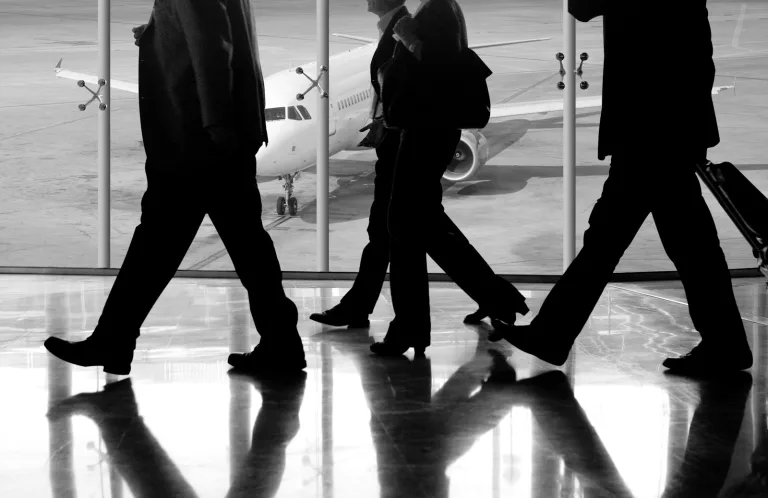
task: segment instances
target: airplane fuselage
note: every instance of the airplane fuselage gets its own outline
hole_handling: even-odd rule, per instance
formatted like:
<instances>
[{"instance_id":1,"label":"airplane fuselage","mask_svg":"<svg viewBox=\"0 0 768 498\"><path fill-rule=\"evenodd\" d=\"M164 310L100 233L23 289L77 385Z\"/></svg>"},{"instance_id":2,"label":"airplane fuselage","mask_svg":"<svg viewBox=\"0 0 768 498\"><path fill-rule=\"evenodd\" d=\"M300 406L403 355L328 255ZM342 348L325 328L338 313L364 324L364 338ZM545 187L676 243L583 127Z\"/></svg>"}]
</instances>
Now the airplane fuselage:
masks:
<instances>
[{"instance_id":1,"label":"airplane fuselage","mask_svg":"<svg viewBox=\"0 0 768 498\"><path fill-rule=\"evenodd\" d=\"M305 92L311 85L309 79L292 68L271 75L265 80L268 136L269 144L261 149L257 155L258 176L280 176L301 171L316 164L317 136L317 106L321 96L317 88L308 92L303 100L298 100L297 95ZM329 146L330 156L345 150L354 149L366 133L358 131L368 123L374 94L370 82L369 65L376 47L375 42L335 55L329 59L329 116ZM316 61L299 67L309 76L316 79L318 72Z\"/></svg>"}]
</instances>

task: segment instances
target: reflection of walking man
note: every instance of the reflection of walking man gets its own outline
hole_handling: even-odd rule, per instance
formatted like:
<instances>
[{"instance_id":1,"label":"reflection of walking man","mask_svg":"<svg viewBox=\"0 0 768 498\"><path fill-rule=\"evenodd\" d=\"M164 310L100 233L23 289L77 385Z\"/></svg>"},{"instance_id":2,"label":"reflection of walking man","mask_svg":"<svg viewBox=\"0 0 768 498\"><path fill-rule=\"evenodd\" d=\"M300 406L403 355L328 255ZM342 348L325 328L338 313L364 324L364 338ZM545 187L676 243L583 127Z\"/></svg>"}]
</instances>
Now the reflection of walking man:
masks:
<instances>
[{"instance_id":1,"label":"reflection of walking man","mask_svg":"<svg viewBox=\"0 0 768 498\"><path fill-rule=\"evenodd\" d=\"M148 188L142 200L142 216L94 333L83 342L73 343L50 337L45 344L49 351L63 360L82 366L103 365L108 373L128 374L140 328L155 303L179 267L206 213L211 218L249 295L252 315L262 340L253 353L230 355L232 366L248 369L301 369L306 366L303 348L296 326L298 318L296 306L284 293L280 265L271 239L260 223L261 201L257 186L255 154L267 140L264 110L264 84L259 62L252 0L207 1L179 0L156 0L149 24L134 31L139 50L139 88L142 135L147 156L146 169Z\"/></svg>"},{"instance_id":2,"label":"reflection of walking man","mask_svg":"<svg viewBox=\"0 0 768 498\"><path fill-rule=\"evenodd\" d=\"M380 17L378 26L381 37L371 63L371 81L375 95L372 113L373 120L369 134L364 141L366 145L375 147L377 155L374 198L371 208L368 227L369 241L362 254L359 272L352 288L343 298L339 305L322 313L312 314L310 318L321 323L336 326L365 327L369 325L368 315L372 313L381 291L390 260L390 234L388 226L388 219L395 164L401 143L401 131L386 129L383 124L380 100L381 91L377 74L382 65L392 57L397 42L393 36L398 22L409 16L404 0L368 0L368 10ZM494 313L492 303L497 295L517 296L522 304L523 298L508 282L496 276L479 254L445 213L441 211L436 218L415 217L412 210L408 213L425 229L434 223L455 239L454 245L446 245L444 239L435 239L435 243L427 245L426 250L430 257L447 272L457 268L457 260L466 271L454 271L449 274L459 286L481 305L481 310L470 316L467 320L477 320L489 315L495 318L503 318ZM412 171L405 171L404 175L414 175L412 179L404 178L401 182L412 182L419 191L435 189L427 187L418 178L418 170L427 165L414 163ZM429 140L421 144L430 156L435 156ZM445 168L447 164L437 166Z\"/></svg>"},{"instance_id":3,"label":"reflection of walking man","mask_svg":"<svg viewBox=\"0 0 768 498\"><path fill-rule=\"evenodd\" d=\"M700 344L684 357L665 359L664 367L694 373L737 371L752 366L752 357L732 287L730 275L711 213L703 198L694 165L706 159L707 149L720 143L711 93L715 72L711 34L705 0L681 0L667 4L663 14L637 11L636 2L605 2L598 0L572 0L569 11L582 21L604 15L604 60L603 97L598 149L599 160L612 155L610 171L601 196L591 214L581 251L549 294L531 325L506 331L504 336L514 345L549 362L562 366L621 258L649 214L653 217L664 248L680 275L689 305L691 318L702 339ZM636 77L637 63L652 56L655 75L664 79L669 91L648 93L645 88L646 79ZM673 113L686 121L682 125L673 119L659 119L650 109ZM684 54L684 64L676 57L662 57L664 53Z\"/></svg>"}]
</instances>

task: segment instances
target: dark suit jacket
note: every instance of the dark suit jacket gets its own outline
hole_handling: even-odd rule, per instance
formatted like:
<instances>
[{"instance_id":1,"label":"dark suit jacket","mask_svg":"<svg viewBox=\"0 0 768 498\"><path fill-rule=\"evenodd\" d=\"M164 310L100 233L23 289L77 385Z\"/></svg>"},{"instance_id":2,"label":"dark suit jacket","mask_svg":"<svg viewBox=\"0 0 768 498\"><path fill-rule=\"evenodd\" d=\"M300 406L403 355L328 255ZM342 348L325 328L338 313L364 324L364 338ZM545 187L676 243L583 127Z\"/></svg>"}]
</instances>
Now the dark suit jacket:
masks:
<instances>
[{"instance_id":1,"label":"dark suit jacket","mask_svg":"<svg viewBox=\"0 0 768 498\"><path fill-rule=\"evenodd\" d=\"M393 88L414 88L414 95L423 95L428 92L429 98L418 97L418 105L413 105L414 120L423 123L434 122L434 126L439 126L447 109L445 102L456 98L455 91L450 83L452 72L456 70L454 65L458 57L468 46L466 24L461 10L456 0L426 0L414 16L416 35L421 42L421 57L418 61L402 43L398 43L393 56L398 60L410 60L407 73L400 75L401 81L395 84ZM384 96L385 106L393 104L387 98L398 98L398 91L389 92L392 97L387 97L388 93L385 87Z\"/></svg>"},{"instance_id":2,"label":"dark suit jacket","mask_svg":"<svg viewBox=\"0 0 768 498\"><path fill-rule=\"evenodd\" d=\"M397 42L393 37L395 24L404 16L408 14L407 8L403 7L395 13L386 29L385 29L372 58L370 69L371 83L375 93L375 97L373 105L373 111L375 114L381 94L381 88L378 79L378 71L393 55Z\"/></svg>"},{"instance_id":3,"label":"dark suit jacket","mask_svg":"<svg viewBox=\"0 0 768 498\"><path fill-rule=\"evenodd\" d=\"M148 159L172 162L186 162L208 157L216 151L205 128L212 126L232 127L236 130L243 152L255 153L267 140L264 106L265 102L263 77L259 63L254 14L250 0L155 0L152 19L140 42L139 87L142 132Z\"/></svg>"},{"instance_id":4,"label":"dark suit jacket","mask_svg":"<svg viewBox=\"0 0 768 498\"><path fill-rule=\"evenodd\" d=\"M603 99L599 135L598 156L601 160L616 153L643 154L647 151L690 151L699 155L720 142L711 92L715 74L711 33L705 0L677 0L668 3L657 12L636 2L624 2L597 0L570 0L569 11L579 19L590 19L603 14L604 42Z\"/></svg>"}]
</instances>

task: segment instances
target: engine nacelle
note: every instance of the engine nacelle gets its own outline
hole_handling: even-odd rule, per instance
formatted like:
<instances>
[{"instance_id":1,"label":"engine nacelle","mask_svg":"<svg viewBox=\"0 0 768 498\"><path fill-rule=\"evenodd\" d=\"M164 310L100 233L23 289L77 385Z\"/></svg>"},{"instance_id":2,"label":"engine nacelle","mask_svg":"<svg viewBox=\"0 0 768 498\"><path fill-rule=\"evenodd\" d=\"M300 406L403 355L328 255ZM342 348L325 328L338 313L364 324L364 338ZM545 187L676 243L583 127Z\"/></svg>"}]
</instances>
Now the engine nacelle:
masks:
<instances>
[{"instance_id":1,"label":"engine nacelle","mask_svg":"<svg viewBox=\"0 0 768 498\"><path fill-rule=\"evenodd\" d=\"M469 180L479 172L488 160L489 152L487 140L479 131L473 130L462 130L461 138L453 159L442 177L448 181L457 182Z\"/></svg>"}]
</instances>

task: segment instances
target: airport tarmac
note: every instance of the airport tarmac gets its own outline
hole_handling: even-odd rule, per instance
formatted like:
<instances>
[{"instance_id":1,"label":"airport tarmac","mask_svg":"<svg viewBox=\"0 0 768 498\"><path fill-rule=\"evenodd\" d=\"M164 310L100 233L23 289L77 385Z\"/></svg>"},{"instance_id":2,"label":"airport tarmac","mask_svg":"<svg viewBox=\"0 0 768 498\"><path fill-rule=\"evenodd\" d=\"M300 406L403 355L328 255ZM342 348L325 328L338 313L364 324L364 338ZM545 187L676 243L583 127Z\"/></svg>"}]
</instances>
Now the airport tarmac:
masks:
<instances>
[{"instance_id":1,"label":"airport tarmac","mask_svg":"<svg viewBox=\"0 0 768 498\"><path fill-rule=\"evenodd\" d=\"M54 78L53 67L61 57L65 68L94 74L98 64L96 3L77 0L56 2L0 0L0 261L0 266L96 267L97 263L97 108L80 112L76 107L90 96L73 81ZM445 185L444 203L446 210L497 272L517 274L559 274L562 268L562 113L550 113L493 121L483 132L489 140L491 160L473 181ZM722 142L710 152L710 160L734 162L764 193L768 191L768 6L764 2L708 1L717 69L716 85L737 85L735 93L729 90L714 96ZM471 43L551 36L547 42L481 50L480 54L495 72L489 81L494 103L559 99L556 52L562 51L562 1L463 1ZM146 185L136 95L112 90L112 267L120 267L140 214L140 201ZM373 152L344 152L330 160L331 271L356 271L366 239L367 216L373 192ZM315 60L315 2L310 0L257 2L260 51L265 74ZM295 218L275 215L275 199L284 192L277 179L259 178L263 201L263 223L269 228L285 270L316 270L315 169L308 169L297 182L295 192L301 210ZM609 163L598 161L596 152L599 111L587 110L577 113L577 247L607 174ZM112 78L137 82L137 50L130 29L147 21L152 1L125 0L112 5ZM617 271L672 270L649 218L623 259ZM181 268L188 269L233 270L232 263L207 217ZM376 37L376 18L367 13L364 0L331 0L331 32ZM576 92L581 97L600 93L602 61L602 24L598 22L577 25L578 51L590 54L583 71L590 89ZM705 192L720 231L722 244L732 268L755 268L749 247L709 193ZM653 74L653 57L679 57L685 65L684 54L652 54L648 60L638 61L638 77L647 79L649 91L664 92L664 74ZM669 109L648 109L662 120L675 119L684 127L686 118ZM357 42L336 38L331 41L331 54L355 47ZM413 199L413 216L419 217L419 199ZM431 271L441 271L430 261Z\"/></svg>"}]
</instances>

